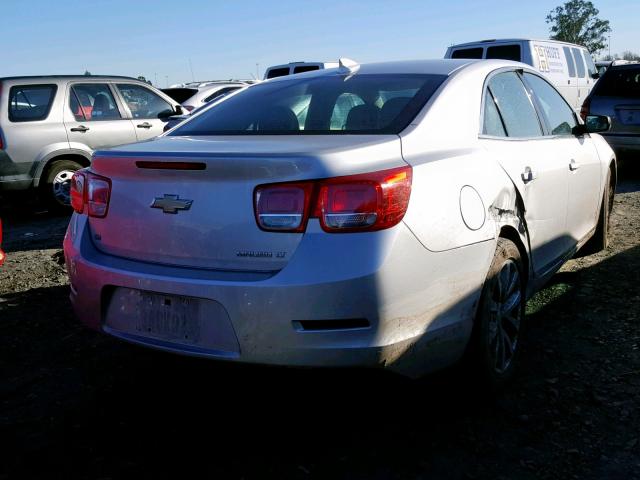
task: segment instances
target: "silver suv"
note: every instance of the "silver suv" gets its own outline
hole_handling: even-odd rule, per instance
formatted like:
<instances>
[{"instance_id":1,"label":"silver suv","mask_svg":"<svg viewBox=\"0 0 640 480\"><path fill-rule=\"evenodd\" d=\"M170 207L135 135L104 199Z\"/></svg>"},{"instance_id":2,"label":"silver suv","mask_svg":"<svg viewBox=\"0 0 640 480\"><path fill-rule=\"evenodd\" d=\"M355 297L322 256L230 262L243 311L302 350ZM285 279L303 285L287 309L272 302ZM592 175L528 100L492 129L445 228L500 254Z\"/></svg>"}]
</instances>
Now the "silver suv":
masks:
<instances>
[{"instance_id":1,"label":"silver suv","mask_svg":"<svg viewBox=\"0 0 640 480\"><path fill-rule=\"evenodd\" d=\"M53 209L60 209L69 204L69 183L73 172L89 165L93 150L150 139L160 134L169 116L184 113L179 104L163 93L147 84L129 77L105 76L40 76L36 77L0 77L0 192L11 190L37 189L42 199Z\"/></svg>"}]
</instances>

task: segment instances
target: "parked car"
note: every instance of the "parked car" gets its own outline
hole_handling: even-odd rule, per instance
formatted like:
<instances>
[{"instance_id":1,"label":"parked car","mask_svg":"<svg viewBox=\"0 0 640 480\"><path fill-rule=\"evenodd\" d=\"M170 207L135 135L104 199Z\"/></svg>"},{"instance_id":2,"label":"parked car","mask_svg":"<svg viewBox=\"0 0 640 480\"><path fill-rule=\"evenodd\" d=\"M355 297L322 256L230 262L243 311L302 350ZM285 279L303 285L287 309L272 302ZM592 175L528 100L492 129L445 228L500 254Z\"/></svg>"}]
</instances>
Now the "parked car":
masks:
<instances>
[{"instance_id":1,"label":"parked car","mask_svg":"<svg viewBox=\"0 0 640 480\"><path fill-rule=\"evenodd\" d=\"M229 91L224 92L212 98L206 103L204 103L192 111L188 114L179 115L171 116L165 124L163 131L166 132L173 128L193 115L195 115L214 104L228 97L227 96L240 91L243 89L248 87L250 85L245 85L239 88L235 88Z\"/></svg>"},{"instance_id":2,"label":"parked car","mask_svg":"<svg viewBox=\"0 0 640 480\"><path fill-rule=\"evenodd\" d=\"M2 222L0 218L0 266L2 266L5 260L5 254L2 249Z\"/></svg>"},{"instance_id":3,"label":"parked car","mask_svg":"<svg viewBox=\"0 0 640 480\"><path fill-rule=\"evenodd\" d=\"M609 67L613 65L621 65L635 62L624 60L602 60L600 61L596 61L595 64L600 78L604 74Z\"/></svg>"},{"instance_id":4,"label":"parked car","mask_svg":"<svg viewBox=\"0 0 640 480\"><path fill-rule=\"evenodd\" d=\"M148 84L128 77L78 76L39 76L35 77L0 77L0 190L22 190L35 187L51 208L60 208L69 205L69 183L74 172L89 165L94 150L148 139L162 133L164 123L169 116L182 112L179 104Z\"/></svg>"},{"instance_id":5,"label":"parked car","mask_svg":"<svg viewBox=\"0 0 640 480\"><path fill-rule=\"evenodd\" d=\"M189 85L181 87L168 88L161 90L166 94L182 105L186 111L191 112L200 107L222 96L245 87L248 83L237 81L214 81L210 82L205 82L194 85Z\"/></svg>"},{"instance_id":6,"label":"parked car","mask_svg":"<svg viewBox=\"0 0 640 480\"><path fill-rule=\"evenodd\" d=\"M575 111L579 112L581 105L593 87L599 75L590 53L585 47L569 43L550 40L512 39L494 39L455 45L448 48L444 58L502 59L523 62L533 67L546 76L556 89L562 93Z\"/></svg>"},{"instance_id":7,"label":"parked car","mask_svg":"<svg viewBox=\"0 0 640 480\"><path fill-rule=\"evenodd\" d=\"M268 79L313 71L330 68L335 68L339 66L337 62L290 62L289 64L277 65L267 68L264 75L264 79Z\"/></svg>"},{"instance_id":8,"label":"parked car","mask_svg":"<svg viewBox=\"0 0 640 480\"><path fill-rule=\"evenodd\" d=\"M491 385L501 385L512 375L521 350L525 300L581 247L597 250L605 246L616 175L615 155L601 136L589 132L607 129L607 117L589 117L584 125L556 89L537 71L521 63L502 61L437 60L358 65L275 79L246 89L152 141L96 152L91 167L75 174L72 184L73 214L64 243L73 307L83 324L130 342L182 354L254 363L317 366L376 366L414 376L449 365L468 355L471 364ZM309 105L303 118L294 112L303 97Z\"/></svg>"},{"instance_id":9,"label":"parked car","mask_svg":"<svg viewBox=\"0 0 640 480\"><path fill-rule=\"evenodd\" d=\"M611 118L611 129L603 134L618 156L629 154L640 155L640 63L627 62L622 63L614 62L607 70L584 102L581 114L583 118L589 115L605 115Z\"/></svg>"}]
</instances>

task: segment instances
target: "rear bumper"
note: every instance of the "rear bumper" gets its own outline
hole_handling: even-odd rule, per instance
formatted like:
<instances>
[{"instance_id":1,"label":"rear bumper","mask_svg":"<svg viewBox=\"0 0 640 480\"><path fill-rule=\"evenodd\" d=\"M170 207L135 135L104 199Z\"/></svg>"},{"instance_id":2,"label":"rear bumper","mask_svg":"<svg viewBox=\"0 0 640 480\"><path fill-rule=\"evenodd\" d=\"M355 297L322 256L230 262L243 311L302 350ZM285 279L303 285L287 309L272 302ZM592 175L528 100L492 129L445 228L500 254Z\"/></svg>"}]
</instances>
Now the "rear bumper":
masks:
<instances>
[{"instance_id":1,"label":"rear bumper","mask_svg":"<svg viewBox=\"0 0 640 480\"><path fill-rule=\"evenodd\" d=\"M92 243L86 217L73 215L64 243L65 253L72 288L71 299L77 316L87 326L135 343L183 354L255 363L300 366L383 366L407 375L417 375L449 365L461 357L468 340L479 294L495 246L494 242L484 242L447 252L433 253L423 247L403 223L390 230L364 234L332 235L310 228L286 267L274 274L241 274L152 265L111 256L98 251ZM114 314L110 306L114 291L119 288L204 299L221 305L236 343L227 341L223 349L210 345L190 347L115 330L107 324L107 317ZM348 329L306 330L300 328L300 321L353 320L365 318L369 326Z\"/></svg>"}]
</instances>

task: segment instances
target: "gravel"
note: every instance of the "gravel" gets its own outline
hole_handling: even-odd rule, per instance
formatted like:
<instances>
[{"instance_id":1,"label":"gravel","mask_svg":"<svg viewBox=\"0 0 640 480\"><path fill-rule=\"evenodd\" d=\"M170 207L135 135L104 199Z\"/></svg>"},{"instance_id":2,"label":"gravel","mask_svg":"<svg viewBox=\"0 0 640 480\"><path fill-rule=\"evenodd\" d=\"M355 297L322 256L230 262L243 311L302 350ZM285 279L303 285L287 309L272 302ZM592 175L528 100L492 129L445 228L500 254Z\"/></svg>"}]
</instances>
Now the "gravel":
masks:
<instances>
[{"instance_id":1,"label":"gravel","mask_svg":"<svg viewBox=\"0 0 640 480\"><path fill-rule=\"evenodd\" d=\"M0 479L28 477L97 478L204 475L214 478L338 478L353 479L640 478L640 185L640 176L633 174L620 183L612 216L612 242L606 252L570 261L528 304L529 333L521 372L505 392L491 396L481 395L452 370L414 382L383 372L364 370L310 370L245 366L180 357L131 346L83 328L74 320L68 300L68 286L60 249L67 218L4 207L5 247L9 260L0 270L0 427L4 462L0 462Z\"/></svg>"}]
</instances>

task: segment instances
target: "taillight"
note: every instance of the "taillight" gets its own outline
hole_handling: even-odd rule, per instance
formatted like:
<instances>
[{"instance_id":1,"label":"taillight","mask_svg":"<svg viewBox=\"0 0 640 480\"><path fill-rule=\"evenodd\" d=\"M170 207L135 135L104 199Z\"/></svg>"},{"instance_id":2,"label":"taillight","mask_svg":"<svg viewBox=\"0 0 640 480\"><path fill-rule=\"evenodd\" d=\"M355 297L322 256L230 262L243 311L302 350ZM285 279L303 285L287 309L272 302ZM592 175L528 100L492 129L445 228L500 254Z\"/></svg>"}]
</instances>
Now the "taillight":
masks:
<instances>
[{"instance_id":1,"label":"taillight","mask_svg":"<svg viewBox=\"0 0 640 480\"><path fill-rule=\"evenodd\" d=\"M411 191L412 171L410 166L377 172L312 181L274 184L257 187L255 193L255 209L257 222L261 229L272 231L301 232L305 230L308 218L318 218L324 231L333 233L342 232L369 231L386 229L394 226L402 220L407 209Z\"/></svg>"},{"instance_id":2,"label":"taillight","mask_svg":"<svg viewBox=\"0 0 640 480\"><path fill-rule=\"evenodd\" d=\"M587 97L583 103L581 107L580 113L580 117L581 117L583 121L586 121L586 116L589 115L590 107L590 97Z\"/></svg>"},{"instance_id":3,"label":"taillight","mask_svg":"<svg viewBox=\"0 0 640 480\"><path fill-rule=\"evenodd\" d=\"M91 217L101 218L105 217L108 211L111 189L111 183L110 179L92 173L86 170L82 170L75 173L72 178L70 190L71 196L71 204L74 210L78 213L84 213L85 207L87 208L87 214Z\"/></svg>"},{"instance_id":4,"label":"taillight","mask_svg":"<svg viewBox=\"0 0 640 480\"><path fill-rule=\"evenodd\" d=\"M314 185L310 181L301 183L288 183L259 186L255 192L255 211L258 224L263 230L297 232L304 231L309 213L309 206Z\"/></svg>"}]
</instances>

